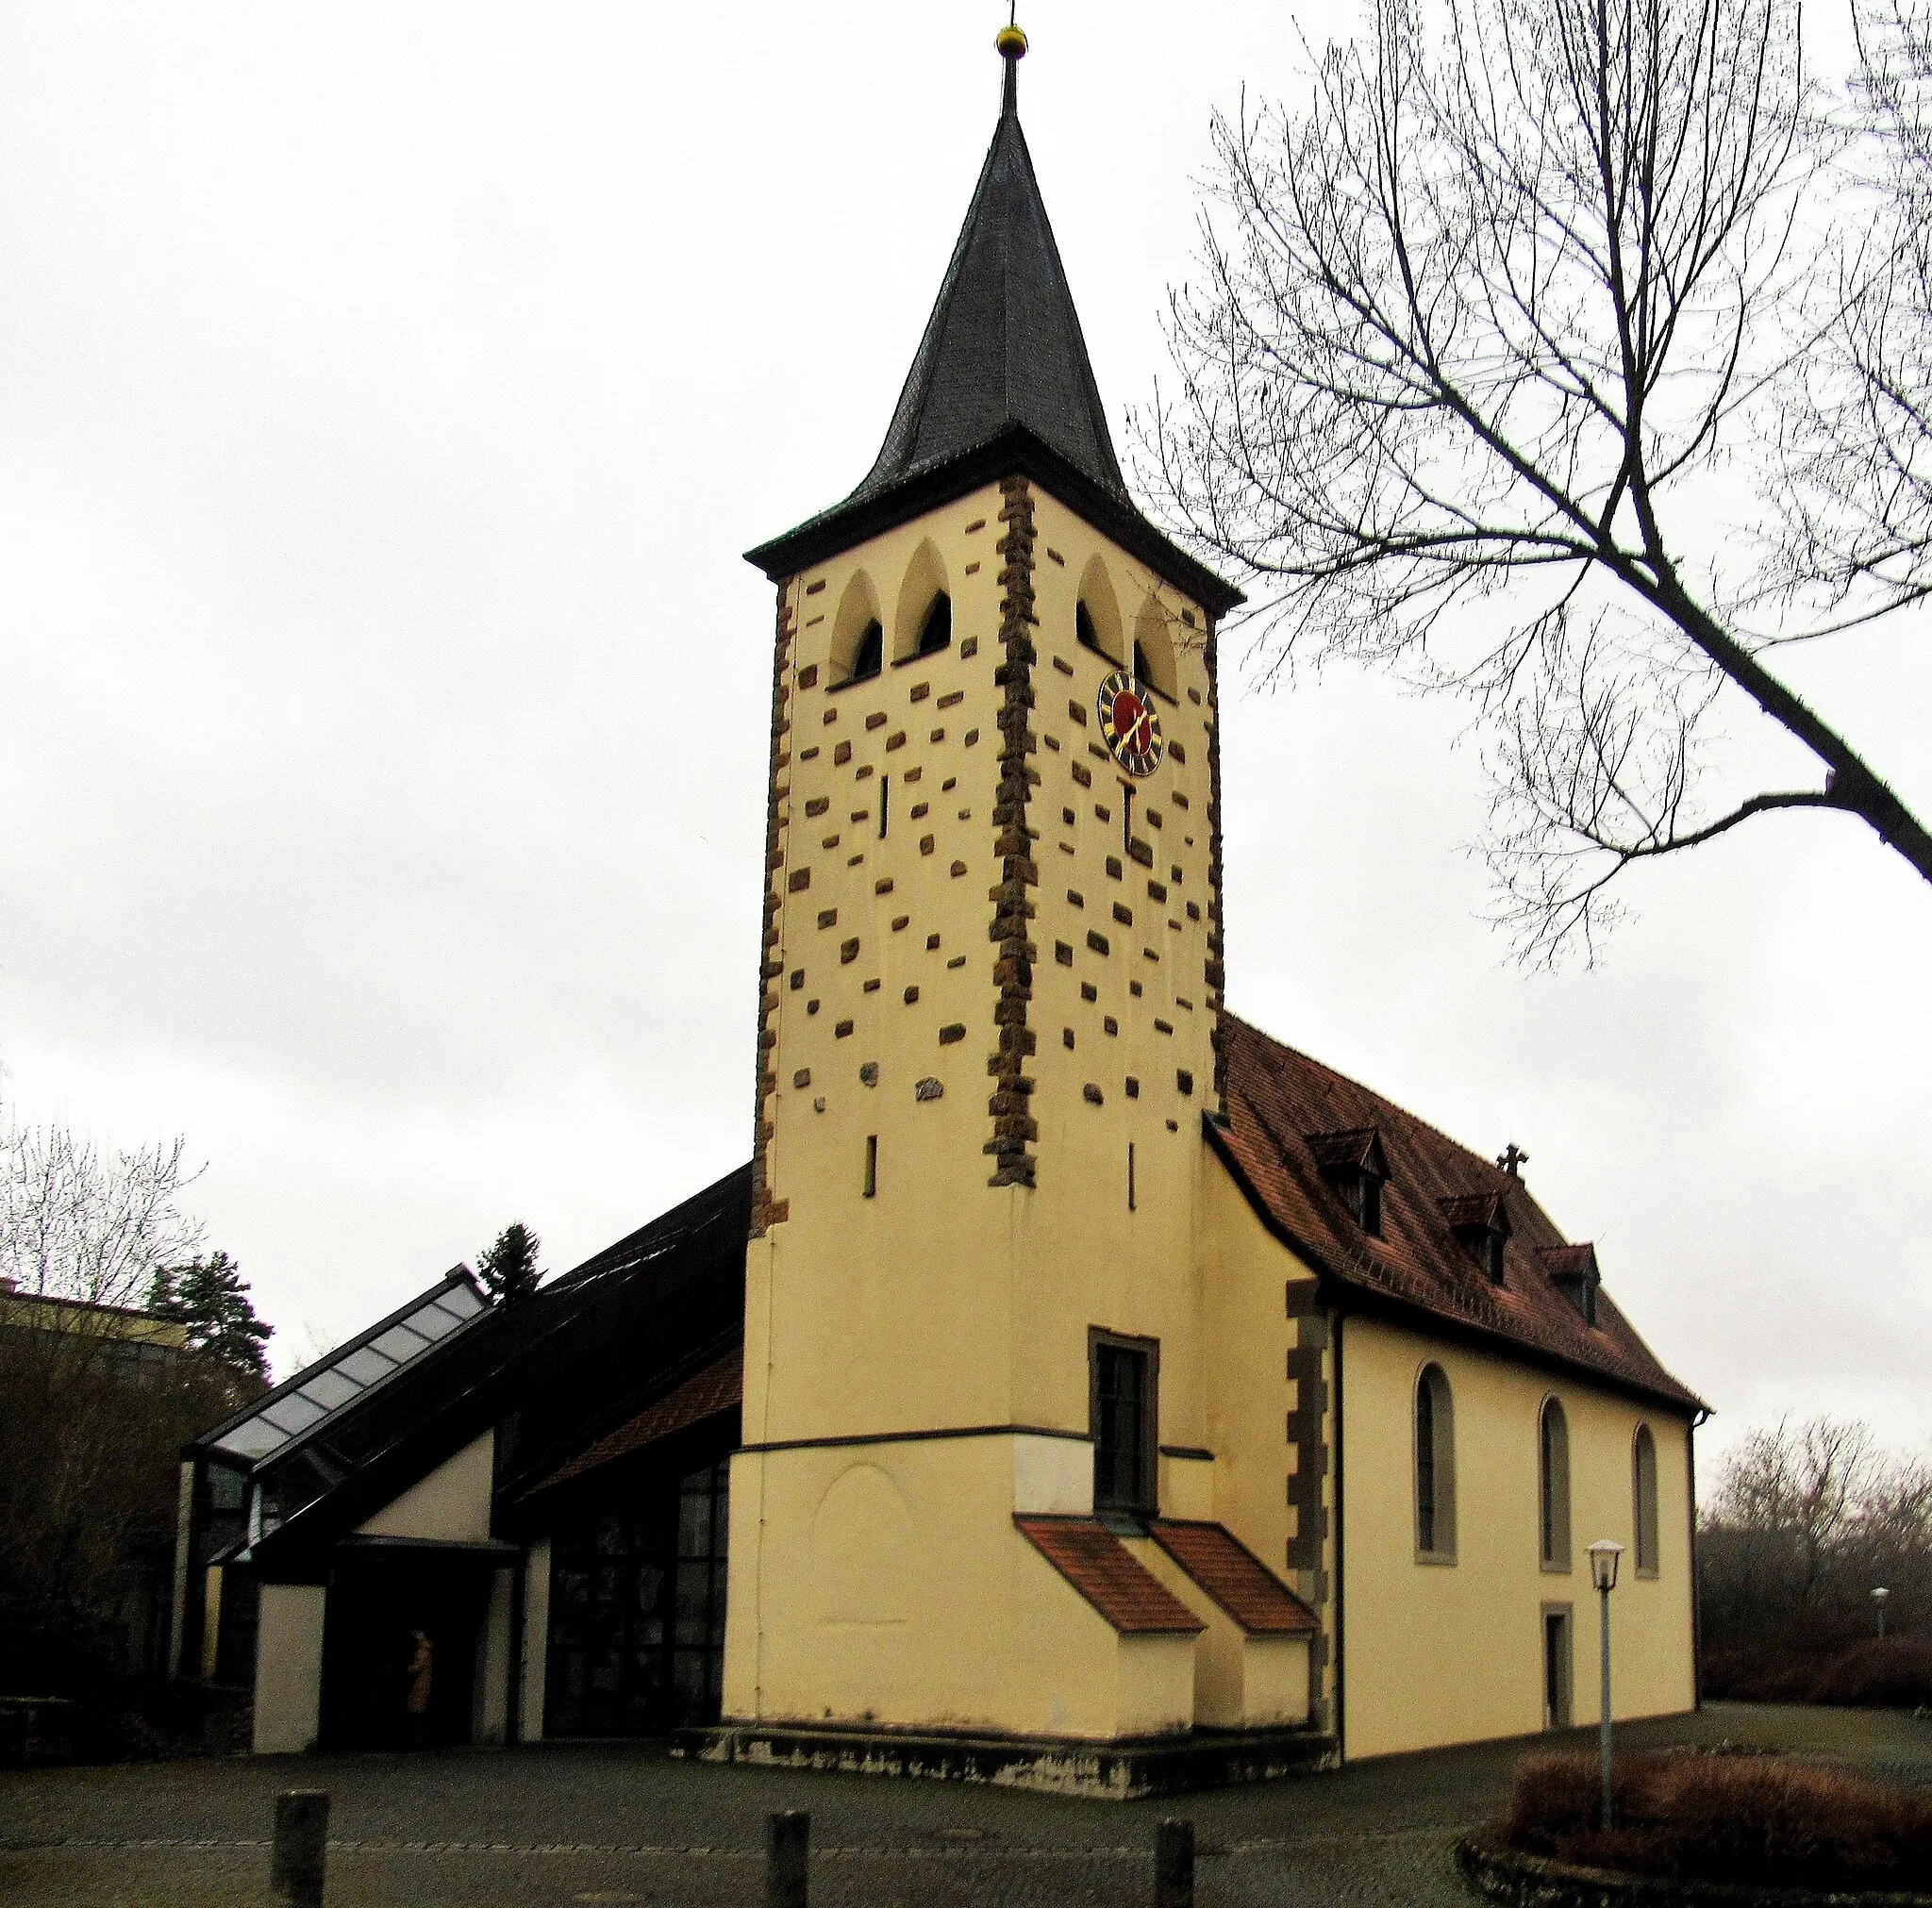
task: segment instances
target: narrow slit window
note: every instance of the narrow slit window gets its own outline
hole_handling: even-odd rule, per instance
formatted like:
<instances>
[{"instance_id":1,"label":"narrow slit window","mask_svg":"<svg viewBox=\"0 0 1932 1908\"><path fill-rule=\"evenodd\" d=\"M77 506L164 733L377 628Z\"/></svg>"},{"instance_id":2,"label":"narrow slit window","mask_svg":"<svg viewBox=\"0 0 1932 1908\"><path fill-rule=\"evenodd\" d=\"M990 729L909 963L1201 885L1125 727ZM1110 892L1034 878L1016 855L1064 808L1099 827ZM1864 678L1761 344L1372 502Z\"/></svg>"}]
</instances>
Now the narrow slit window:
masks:
<instances>
[{"instance_id":1,"label":"narrow slit window","mask_svg":"<svg viewBox=\"0 0 1932 1908\"><path fill-rule=\"evenodd\" d=\"M1127 1171L1126 1178L1128 1209L1132 1211L1136 1209L1137 1200L1136 1178L1136 1151L1134 1142L1129 1142L1127 1148Z\"/></svg>"},{"instance_id":2,"label":"narrow slit window","mask_svg":"<svg viewBox=\"0 0 1932 1908\"><path fill-rule=\"evenodd\" d=\"M1123 854L1131 856L1133 838L1133 814L1135 792L1131 787L1123 785Z\"/></svg>"},{"instance_id":3,"label":"narrow slit window","mask_svg":"<svg viewBox=\"0 0 1932 1908\"><path fill-rule=\"evenodd\" d=\"M876 1136L870 1136L866 1138L863 1186L863 1197L874 1198L876 1194L878 1141Z\"/></svg>"},{"instance_id":4,"label":"narrow slit window","mask_svg":"<svg viewBox=\"0 0 1932 1908\"><path fill-rule=\"evenodd\" d=\"M877 835L883 839L888 834L890 811L890 777L882 777L879 786L878 819Z\"/></svg>"}]
</instances>

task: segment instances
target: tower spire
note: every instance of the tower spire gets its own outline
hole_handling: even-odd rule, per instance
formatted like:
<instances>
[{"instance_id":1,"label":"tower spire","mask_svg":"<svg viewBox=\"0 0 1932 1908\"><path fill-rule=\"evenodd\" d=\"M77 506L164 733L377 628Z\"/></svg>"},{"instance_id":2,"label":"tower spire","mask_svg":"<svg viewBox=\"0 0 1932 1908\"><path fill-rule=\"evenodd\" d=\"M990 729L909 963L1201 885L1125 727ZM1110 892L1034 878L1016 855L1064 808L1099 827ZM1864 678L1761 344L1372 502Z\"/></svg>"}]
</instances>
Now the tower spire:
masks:
<instances>
[{"instance_id":1,"label":"tower spire","mask_svg":"<svg viewBox=\"0 0 1932 1908\"><path fill-rule=\"evenodd\" d=\"M996 35L996 46L1004 62L1002 117L1017 117L1017 66L1029 48L1026 35L1016 24L1017 0L1010 0L1008 25Z\"/></svg>"}]
</instances>

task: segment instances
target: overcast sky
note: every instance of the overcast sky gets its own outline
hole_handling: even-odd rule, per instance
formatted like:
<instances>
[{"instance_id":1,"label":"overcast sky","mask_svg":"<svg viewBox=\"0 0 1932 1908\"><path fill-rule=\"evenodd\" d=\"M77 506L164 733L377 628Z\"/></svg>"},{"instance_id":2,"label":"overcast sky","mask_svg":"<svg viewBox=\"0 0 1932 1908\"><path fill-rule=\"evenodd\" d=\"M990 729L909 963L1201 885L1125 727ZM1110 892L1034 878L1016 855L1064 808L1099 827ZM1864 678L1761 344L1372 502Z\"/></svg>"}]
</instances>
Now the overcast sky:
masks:
<instances>
[{"instance_id":1,"label":"overcast sky","mask_svg":"<svg viewBox=\"0 0 1932 1908\"><path fill-rule=\"evenodd\" d=\"M206 1169L192 1202L251 1280L283 1374L525 1218L560 1270L741 1161L749 1151L771 603L740 552L844 494L875 453L994 124L1001 8L974 3L557 7L62 5L0 6L0 1083L15 1119L63 1119L112 1144L182 1132ZM1608 1284L1666 1362L1718 1407L1707 1450L1779 1413L1855 1412L1898 1445L1932 1439L1930 890L1847 820L1776 817L1645 881L1605 970L1527 979L1483 920L1482 778L1459 712L1346 673L1255 693L1235 649L1224 676L1228 996L1234 1008L1489 1153L1525 1146L1530 1186L1572 1237L1595 1239ZM1163 290L1187 274L1210 109L1292 87L1301 57L1293 14L1252 0L1036 0L1022 113L1115 428L1160 371ZM1786 665L1922 813L1932 807L1932 655L1902 626ZM1338 3L1299 16L1313 40L1347 24Z\"/></svg>"}]
</instances>

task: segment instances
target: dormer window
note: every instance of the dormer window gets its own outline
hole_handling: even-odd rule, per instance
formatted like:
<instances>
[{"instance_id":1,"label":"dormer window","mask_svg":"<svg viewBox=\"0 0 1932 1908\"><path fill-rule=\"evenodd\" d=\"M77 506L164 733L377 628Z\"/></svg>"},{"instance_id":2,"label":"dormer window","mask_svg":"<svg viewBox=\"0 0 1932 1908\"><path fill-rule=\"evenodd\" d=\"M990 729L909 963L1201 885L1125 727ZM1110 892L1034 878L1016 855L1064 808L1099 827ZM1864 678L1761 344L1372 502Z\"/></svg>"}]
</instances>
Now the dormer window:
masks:
<instances>
[{"instance_id":1,"label":"dormer window","mask_svg":"<svg viewBox=\"0 0 1932 1908\"><path fill-rule=\"evenodd\" d=\"M1383 1186L1390 1175L1376 1129L1363 1128L1309 1137L1307 1142L1324 1178L1339 1192L1363 1233L1379 1237L1382 1232Z\"/></svg>"},{"instance_id":2,"label":"dormer window","mask_svg":"<svg viewBox=\"0 0 1932 1908\"><path fill-rule=\"evenodd\" d=\"M950 647L952 639L952 608L950 597L941 591L933 601L922 623L916 653L921 656L930 655Z\"/></svg>"},{"instance_id":3,"label":"dormer window","mask_svg":"<svg viewBox=\"0 0 1932 1908\"><path fill-rule=\"evenodd\" d=\"M1541 1248L1540 1255L1553 1284L1590 1327L1598 1325L1598 1291L1602 1281L1592 1243Z\"/></svg>"},{"instance_id":4,"label":"dormer window","mask_svg":"<svg viewBox=\"0 0 1932 1908\"><path fill-rule=\"evenodd\" d=\"M1504 1196L1500 1191L1444 1197L1438 1202L1445 1221L1458 1244L1474 1258L1493 1285L1505 1284L1507 1245L1511 1232Z\"/></svg>"},{"instance_id":5,"label":"dormer window","mask_svg":"<svg viewBox=\"0 0 1932 1908\"><path fill-rule=\"evenodd\" d=\"M867 622L859 636L849 681L857 682L879 675L883 661L883 628L877 618Z\"/></svg>"}]
</instances>

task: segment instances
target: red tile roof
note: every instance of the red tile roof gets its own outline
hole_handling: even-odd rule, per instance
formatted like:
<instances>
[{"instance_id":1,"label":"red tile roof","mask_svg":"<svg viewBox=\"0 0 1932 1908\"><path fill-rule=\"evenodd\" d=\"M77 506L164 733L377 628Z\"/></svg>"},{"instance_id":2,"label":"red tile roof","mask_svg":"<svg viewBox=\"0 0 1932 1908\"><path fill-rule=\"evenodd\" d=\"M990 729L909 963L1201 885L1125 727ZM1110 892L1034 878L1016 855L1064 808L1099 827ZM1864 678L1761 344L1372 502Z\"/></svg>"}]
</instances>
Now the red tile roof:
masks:
<instances>
[{"instance_id":1,"label":"red tile roof","mask_svg":"<svg viewBox=\"0 0 1932 1908\"><path fill-rule=\"evenodd\" d=\"M537 1489L546 1488L635 1452L647 1445L742 1402L742 1348L736 1349L693 1376L544 1479Z\"/></svg>"},{"instance_id":2,"label":"red tile roof","mask_svg":"<svg viewBox=\"0 0 1932 1908\"><path fill-rule=\"evenodd\" d=\"M1605 1293L1600 1296L1593 1328L1552 1281L1550 1252L1572 1263L1589 1249L1569 1245L1520 1181L1378 1094L1227 1015L1227 1121L1210 1126L1213 1141L1265 1221L1351 1302L1491 1340L1687 1411L1704 1408L1698 1397L1668 1373ZM1324 1180L1310 1138L1372 1129L1378 1135L1388 1166L1379 1238L1363 1233L1339 1192ZM1504 1285L1496 1286L1452 1232L1441 1203L1479 1195L1500 1199L1510 1228Z\"/></svg>"},{"instance_id":3,"label":"red tile roof","mask_svg":"<svg viewBox=\"0 0 1932 1908\"><path fill-rule=\"evenodd\" d=\"M1115 1535L1094 1518L1014 1517L1015 1525L1116 1631L1129 1634L1198 1634L1206 1627L1129 1552Z\"/></svg>"},{"instance_id":4,"label":"red tile roof","mask_svg":"<svg viewBox=\"0 0 1932 1908\"><path fill-rule=\"evenodd\" d=\"M1219 1523L1158 1518L1150 1524L1150 1535L1174 1562L1247 1634L1256 1635L1308 1634L1320 1628L1315 1615L1267 1569L1265 1566Z\"/></svg>"}]
</instances>

